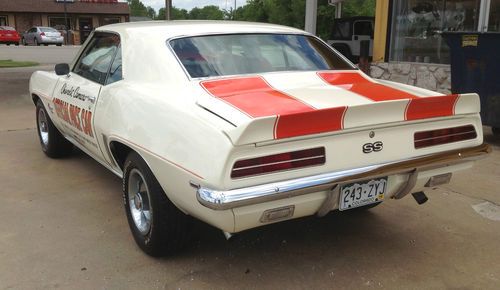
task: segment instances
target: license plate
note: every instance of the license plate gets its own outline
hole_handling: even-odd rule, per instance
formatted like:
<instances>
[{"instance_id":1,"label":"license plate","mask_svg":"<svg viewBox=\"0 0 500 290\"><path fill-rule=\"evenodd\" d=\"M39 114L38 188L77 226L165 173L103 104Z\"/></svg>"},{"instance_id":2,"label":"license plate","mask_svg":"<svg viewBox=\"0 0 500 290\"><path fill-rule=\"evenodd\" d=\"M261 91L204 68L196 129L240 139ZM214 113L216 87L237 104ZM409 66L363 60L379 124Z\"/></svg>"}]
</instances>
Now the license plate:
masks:
<instances>
[{"instance_id":1,"label":"license plate","mask_svg":"<svg viewBox=\"0 0 500 290\"><path fill-rule=\"evenodd\" d=\"M378 202L383 201L387 186L387 177L382 178L359 182L345 185L341 188L340 195L340 203L339 210L346 210L370 204Z\"/></svg>"}]
</instances>

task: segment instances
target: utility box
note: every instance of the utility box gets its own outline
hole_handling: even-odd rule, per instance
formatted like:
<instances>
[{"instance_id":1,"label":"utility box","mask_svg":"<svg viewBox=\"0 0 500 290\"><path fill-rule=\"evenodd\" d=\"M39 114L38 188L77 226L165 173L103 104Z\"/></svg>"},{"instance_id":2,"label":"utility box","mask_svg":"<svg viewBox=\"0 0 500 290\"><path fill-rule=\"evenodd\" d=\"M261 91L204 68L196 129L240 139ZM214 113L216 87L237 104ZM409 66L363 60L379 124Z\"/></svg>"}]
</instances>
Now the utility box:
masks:
<instances>
[{"instance_id":1,"label":"utility box","mask_svg":"<svg viewBox=\"0 0 500 290\"><path fill-rule=\"evenodd\" d=\"M495 134L500 134L500 33L494 32L443 32L442 34L450 48L451 72L451 89L453 93L478 93L481 100L481 116L483 124L492 127Z\"/></svg>"}]
</instances>

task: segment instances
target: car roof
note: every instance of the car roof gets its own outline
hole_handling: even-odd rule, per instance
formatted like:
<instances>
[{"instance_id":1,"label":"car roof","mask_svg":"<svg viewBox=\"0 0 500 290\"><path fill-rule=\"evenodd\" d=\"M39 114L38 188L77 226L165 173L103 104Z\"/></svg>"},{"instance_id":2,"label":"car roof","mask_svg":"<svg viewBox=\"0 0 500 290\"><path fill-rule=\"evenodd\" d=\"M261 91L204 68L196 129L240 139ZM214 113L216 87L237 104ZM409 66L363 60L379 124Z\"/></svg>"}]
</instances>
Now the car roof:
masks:
<instances>
[{"instance_id":1,"label":"car roof","mask_svg":"<svg viewBox=\"0 0 500 290\"><path fill-rule=\"evenodd\" d=\"M195 20L175 20L173 21L152 21L119 23L99 27L95 31L110 31L125 34L133 32L145 32L154 34L159 33L169 38L183 36L211 34L252 33L303 33L307 33L302 30L285 26L263 23L232 21L217 21Z\"/></svg>"}]
</instances>

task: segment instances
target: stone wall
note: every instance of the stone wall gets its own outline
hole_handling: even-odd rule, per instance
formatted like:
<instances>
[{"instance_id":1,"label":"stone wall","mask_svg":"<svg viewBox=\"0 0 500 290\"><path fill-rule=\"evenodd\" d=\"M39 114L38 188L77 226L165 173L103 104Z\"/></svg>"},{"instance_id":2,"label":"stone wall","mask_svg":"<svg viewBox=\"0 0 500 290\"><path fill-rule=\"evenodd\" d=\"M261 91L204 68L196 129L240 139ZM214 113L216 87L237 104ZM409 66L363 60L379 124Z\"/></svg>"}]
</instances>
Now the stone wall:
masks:
<instances>
[{"instance_id":1,"label":"stone wall","mask_svg":"<svg viewBox=\"0 0 500 290\"><path fill-rule=\"evenodd\" d=\"M370 72L371 77L403 83L447 94L451 94L451 81L450 66L441 64L412 63L398 62L382 62L378 63L371 63Z\"/></svg>"}]
</instances>

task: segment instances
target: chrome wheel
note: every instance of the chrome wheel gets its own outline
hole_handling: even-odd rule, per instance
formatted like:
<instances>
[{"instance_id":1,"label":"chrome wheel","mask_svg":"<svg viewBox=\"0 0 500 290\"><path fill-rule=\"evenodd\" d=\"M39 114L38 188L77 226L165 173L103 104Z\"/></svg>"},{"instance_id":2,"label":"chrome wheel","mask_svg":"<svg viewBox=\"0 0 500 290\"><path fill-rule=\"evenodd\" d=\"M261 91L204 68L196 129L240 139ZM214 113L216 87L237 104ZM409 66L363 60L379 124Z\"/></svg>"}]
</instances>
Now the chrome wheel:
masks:
<instances>
[{"instance_id":1,"label":"chrome wheel","mask_svg":"<svg viewBox=\"0 0 500 290\"><path fill-rule=\"evenodd\" d=\"M42 108L38 112L38 128L40 136L40 138L44 146L48 146L49 142L49 131L46 113Z\"/></svg>"},{"instance_id":2,"label":"chrome wheel","mask_svg":"<svg viewBox=\"0 0 500 290\"><path fill-rule=\"evenodd\" d=\"M134 222L135 226L139 232L143 235L148 234L151 228L152 220L152 209L150 199L150 193L147 185L145 179L140 171L134 168L130 171L129 175L128 184L128 201L131 215Z\"/></svg>"}]
</instances>

